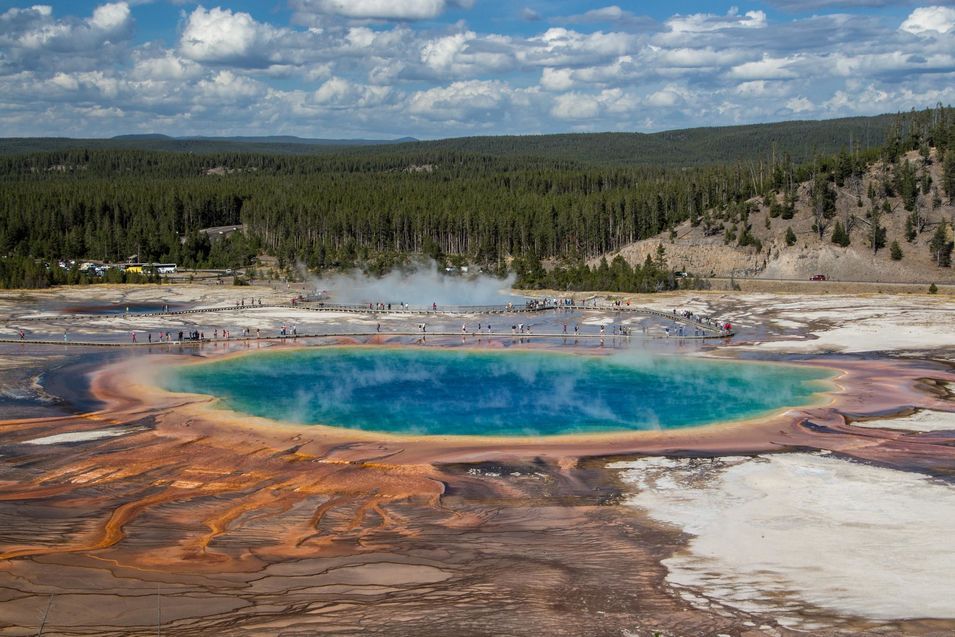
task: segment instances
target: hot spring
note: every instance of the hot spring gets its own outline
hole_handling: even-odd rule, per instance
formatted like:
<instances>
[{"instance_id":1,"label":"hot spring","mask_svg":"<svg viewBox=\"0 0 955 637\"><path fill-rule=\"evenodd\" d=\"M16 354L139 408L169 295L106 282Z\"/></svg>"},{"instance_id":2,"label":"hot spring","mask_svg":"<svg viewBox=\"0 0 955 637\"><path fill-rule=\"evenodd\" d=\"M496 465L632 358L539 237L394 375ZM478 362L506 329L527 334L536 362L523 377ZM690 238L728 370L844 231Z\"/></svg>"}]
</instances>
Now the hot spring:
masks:
<instances>
[{"instance_id":1,"label":"hot spring","mask_svg":"<svg viewBox=\"0 0 955 637\"><path fill-rule=\"evenodd\" d=\"M494 436L551 435L681 428L755 417L781 408L808 404L825 388L832 372L816 368L781 364L711 360L661 355L592 356L540 351L482 351L435 348L391 348L333 347L265 352L172 368L161 379L167 390L216 396L221 407L275 420L413 435L471 435Z\"/></svg>"}]
</instances>

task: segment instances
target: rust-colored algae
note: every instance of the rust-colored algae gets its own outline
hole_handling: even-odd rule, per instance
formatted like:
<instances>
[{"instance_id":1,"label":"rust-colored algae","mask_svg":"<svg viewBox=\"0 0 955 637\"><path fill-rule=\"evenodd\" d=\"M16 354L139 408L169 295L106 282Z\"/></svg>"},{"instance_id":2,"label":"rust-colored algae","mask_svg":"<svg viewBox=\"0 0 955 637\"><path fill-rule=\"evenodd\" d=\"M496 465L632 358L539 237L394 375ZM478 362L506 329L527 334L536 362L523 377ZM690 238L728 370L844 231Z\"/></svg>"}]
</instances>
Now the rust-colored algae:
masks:
<instances>
[{"instance_id":1,"label":"rust-colored algae","mask_svg":"<svg viewBox=\"0 0 955 637\"><path fill-rule=\"evenodd\" d=\"M164 634L200 635L325 634L556 634L619 635L624 630L660 630L672 634L738 634L747 624L765 625L773 620L733 609L693 607L665 585L662 560L681 548L686 538L628 508L613 506L621 495L612 475L587 458L650 454L699 455L753 454L794 449L823 449L858 458L942 475L955 465L952 440L851 426L846 416L892 412L917 407L952 411L954 405L942 395L921 390L926 378L954 382L955 373L904 361L809 361L842 370L829 404L797 409L762 420L689 430L540 438L405 437L322 427L291 427L214 409L207 398L163 393L148 379L158 363L177 364L178 357L150 357L148 367L135 359L102 369L92 378L92 393L107 405L100 411L73 417L1 422L0 427L15 440L109 426L129 433L66 448L11 445L0 490L0 511L5 517L0 566L9 576L0 590L6 601L57 592L57 603L72 609L75 616L55 622L56 634L155 635L158 603L165 609ZM5 626L28 626L35 605L0 601ZM899 627L923 633L927 624L910 623ZM0 635L21 633L0 626ZM860 619L859 631L872 627Z\"/></svg>"}]
</instances>

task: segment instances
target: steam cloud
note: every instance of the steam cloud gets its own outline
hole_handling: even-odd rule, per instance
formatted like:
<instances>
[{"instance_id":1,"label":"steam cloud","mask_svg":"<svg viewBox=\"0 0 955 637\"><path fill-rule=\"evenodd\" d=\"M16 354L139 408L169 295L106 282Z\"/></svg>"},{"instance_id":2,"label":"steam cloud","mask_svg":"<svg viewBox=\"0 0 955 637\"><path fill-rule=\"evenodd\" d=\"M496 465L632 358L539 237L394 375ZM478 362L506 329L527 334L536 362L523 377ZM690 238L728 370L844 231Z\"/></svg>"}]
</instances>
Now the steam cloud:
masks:
<instances>
[{"instance_id":1,"label":"steam cloud","mask_svg":"<svg viewBox=\"0 0 955 637\"><path fill-rule=\"evenodd\" d=\"M422 265L411 271L394 271L381 277L370 277L356 271L319 278L312 277L310 283L318 290L327 290L331 295L331 302L346 304L390 303L394 304L405 303L413 306L448 305L498 305L520 301L520 297L509 292L515 280L514 274L502 279L482 274L447 274L437 269L433 261L430 266Z\"/></svg>"}]
</instances>

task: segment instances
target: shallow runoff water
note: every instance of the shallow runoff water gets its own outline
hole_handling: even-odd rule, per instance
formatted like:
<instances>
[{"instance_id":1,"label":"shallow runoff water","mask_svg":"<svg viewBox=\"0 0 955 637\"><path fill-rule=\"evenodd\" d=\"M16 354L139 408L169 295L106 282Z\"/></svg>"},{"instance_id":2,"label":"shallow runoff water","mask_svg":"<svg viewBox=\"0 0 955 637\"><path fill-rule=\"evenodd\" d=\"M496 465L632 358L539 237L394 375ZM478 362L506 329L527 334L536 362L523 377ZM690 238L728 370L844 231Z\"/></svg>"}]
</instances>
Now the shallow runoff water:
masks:
<instances>
[{"instance_id":1,"label":"shallow runoff water","mask_svg":"<svg viewBox=\"0 0 955 637\"><path fill-rule=\"evenodd\" d=\"M332 347L261 353L171 368L161 381L168 390L217 396L222 407L256 416L306 425L315 424L401 434L434 435L534 436L680 428L754 417L782 408L810 403L832 373L816 368L781 364L709 360L669 355L638 355L595 356L542 351L483 351L431 348Z\"/></svg>"}]
</instances>

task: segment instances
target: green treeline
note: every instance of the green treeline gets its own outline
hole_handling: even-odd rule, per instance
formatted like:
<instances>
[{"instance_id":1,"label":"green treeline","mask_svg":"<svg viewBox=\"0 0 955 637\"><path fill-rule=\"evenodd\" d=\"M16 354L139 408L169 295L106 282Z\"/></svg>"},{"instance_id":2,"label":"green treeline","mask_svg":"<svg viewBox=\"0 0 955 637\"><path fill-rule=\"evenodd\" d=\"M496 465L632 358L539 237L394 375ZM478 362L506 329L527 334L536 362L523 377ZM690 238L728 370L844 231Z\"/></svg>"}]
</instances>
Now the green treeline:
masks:
<instances>
[{"instance_id":1,"label":"green treeline","mask_svg":"<svg viewBox=\"0 0 955 637\"><path fill-rule=\"evenodd\" d=\"M465 152L437 143L356 149L305 156L232 153L194 154L122 149L78 149L0 157L0 285L13 286L71 282L69 270L42 276L49 264L62 260L122 261L136 254L139 261L174 262L184 267L243 267L262 254L278 257L280 268L302 265L313 269L363 267L377 273L415 253L463 259L503 273L511 259L526 284L564 289L591 286L609 290L665 289L676 284L662 266L652 263L626 270L616 262L587 269L583 262L687 221L729 234L723 220L739 220L730 238L742 245L755 245L746 225L747 200L759 196L773 201L773 215L790 218L798 183L815 179L819 182L820 235L826 228L828 186L864 172L868 163L881 156L895 162L903 151L932 145L943 151L955 145L955 119L950 109L936 109L894 117L882 147L863 149L858 145L837 155L820 155L803 164L764 148L747 161L679 168L621 163L599 165L574 162L562 152L551 158ZM244 230L212 243L199 229L244 223ZM536 265L541 259L561 264L542 278Z\"/></svg>"},{"instance_id":2,"label":"green treeline","mask_svg":"<svg viewBox=\"0 0 955 637\"><path fill-rule=\"evenodd\" d=\"M756 194L770 175L755 176L749 167L733 166L676 171L648 168L579 168L559 162L525 162L478 156L429 156L398 164L384 157L358 165L343 159L243 156L184 157L129 151L94 151L75 156L5 158L0 167L0 253L49 259L83 258L118 261L136 253L144 261L172 261L187 265L233 266L226 258L261 251L315 268L353 266L381 253L463 254L477 263L498 264L507 257L532 252L542 257L593 257L654 234L711 208L735 204ZM195 235L200 228L245 223L245 247L218 256ZM206 176L203 171L222 166L233 173Z\"/></svg>"},{"instance_id":3,"label":"green treeline","mask_svg":"<svg viewBox=\"0 0 955 637\"><path fill-rule=\"evenodd\" d=\"M590 267L581 261L571 264L559 265L546 270L534 254L515 260L514 268L519 286L523 289L545 289L565 291L600 291L645 293L679 289L706 289L709 282L695 277L686 277L686 272L678 275L667 267L664 247L660 244L655 258L647 257L642 265L631 266L622 256L617 255L609 263L604 256L596 267Z\"/></svg>"}]
</instances>

